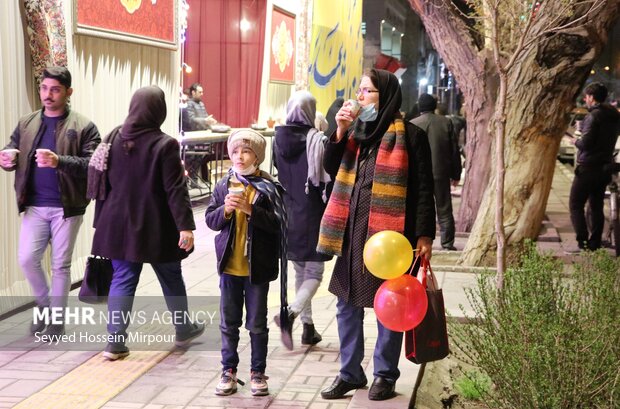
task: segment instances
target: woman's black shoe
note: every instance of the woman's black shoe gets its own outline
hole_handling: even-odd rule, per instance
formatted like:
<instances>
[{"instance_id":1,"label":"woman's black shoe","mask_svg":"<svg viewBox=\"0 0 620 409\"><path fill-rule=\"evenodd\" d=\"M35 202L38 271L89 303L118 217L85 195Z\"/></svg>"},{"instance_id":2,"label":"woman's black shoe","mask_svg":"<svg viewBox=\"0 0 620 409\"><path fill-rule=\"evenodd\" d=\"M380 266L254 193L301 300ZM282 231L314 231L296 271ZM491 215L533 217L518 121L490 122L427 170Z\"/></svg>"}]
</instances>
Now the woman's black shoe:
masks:
<instances>
[{"instance_id":1,"label":"woman's black shoe","mask_svg":"<svg viewBox=\"0 0 620 409\"><path fill-rule=\"evenodd\" d=\"M392 382L382 377L376 377L373 382L369 390L368 395L369 400L380 401L389 399L395 396L395 382Z\"/></svg>"},{"instance_id":2,"label":"woman's black shoe","mask_svg":"<svg viewBox=\"0 0 620 409\"><path fill-rule=\"evenodd\" d=\"M339 376L337 376L333 383L327 388L320 392L323 399L338 399L343 397L349 391L362 388L366 386L367 381L360 383L350 383L344 380Z\"/></svg>"},{"instance_id":3,"label":"woman's black shoe","mask_svg":"<svg viewBox=\"0 0 620 409\"><path fill-rule=\"evenodd\" d=\"M317 332L313 324L303 324L303 331L301 341L302 345L314 345L320 342L322 339L321 335Z\"/></svg>"}]
</instances>

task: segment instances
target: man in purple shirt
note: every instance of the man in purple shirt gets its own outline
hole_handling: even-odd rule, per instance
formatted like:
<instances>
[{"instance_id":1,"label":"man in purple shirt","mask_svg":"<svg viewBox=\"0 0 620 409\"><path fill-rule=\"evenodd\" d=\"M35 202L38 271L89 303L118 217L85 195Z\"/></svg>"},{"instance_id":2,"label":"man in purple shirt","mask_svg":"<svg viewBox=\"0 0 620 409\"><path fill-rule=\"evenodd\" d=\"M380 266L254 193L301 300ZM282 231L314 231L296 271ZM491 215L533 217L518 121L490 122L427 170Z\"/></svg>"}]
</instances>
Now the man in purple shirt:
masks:
<instances>
[{"instance_id":1,"label":"man in purple shirt","mask_svg":"<svg viewBox=\"0 0 620 409\"><path fill-rule=\"evenodd\" d=\"M11 137L9 144L0 153L0 167L7 171L15 171L15 187L19 212L23 214L18 249L18 261L30 286L38 308L51 317L56 313L64 311L71 282L71 260L76 237L89 201L86 197L87 168L90 157L101 140L97 127L87 118L69 108L68 101L72 93L70 72L65 67L49 67L44 70L39 89L40 98L43 108L21 118ZM61 320L48 325L42 320L34 320L29 330L33 335L44 330L46 335L64 335L64 325ZM51 286L47 280L47 274L42 270L41 260L49 243L51 247Z\"/></svg>"}]
</instances>

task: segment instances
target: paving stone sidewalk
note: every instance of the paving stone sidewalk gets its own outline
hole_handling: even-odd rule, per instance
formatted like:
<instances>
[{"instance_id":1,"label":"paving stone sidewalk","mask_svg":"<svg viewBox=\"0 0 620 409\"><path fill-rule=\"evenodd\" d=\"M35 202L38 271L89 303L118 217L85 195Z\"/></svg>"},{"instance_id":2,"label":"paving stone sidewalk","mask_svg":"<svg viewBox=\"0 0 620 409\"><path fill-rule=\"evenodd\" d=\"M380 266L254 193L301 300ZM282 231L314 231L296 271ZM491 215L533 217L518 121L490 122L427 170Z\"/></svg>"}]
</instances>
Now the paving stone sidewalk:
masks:
<instances>
[{"instance_id":1,"label":"paving stone sidewalk","mask_svg":"<svg viewBox=\"0 0 620 409\"><path fill-rule=\"evenodd\" d=\"M367 397L367 389L359 390L344 399L332 401L322 400L319 391L330 384L339 370L338 338L336 322L336 298L327 291L332 264L327 266L323 282L313 302L313 316L316 328L324 338L317 346L309 347L300 345L301 327L299 320L295 322L294 335L295 347L293 351L286 350L280 343L279 330L271 319L279 307L279 281L272 283L269 296L270 337L267 370L270 395L265 397L251 397L248 384L231 397L218 397L213 393L220 376L220 350L174 350L156 365L107 402L102 408L170 409L177 408L273 408L351 409L356 408L407 408L419 367L401 357L400 369L402 373L397 385L397 398L382 402L370 402ZM35 349L31 351L0 351L0 407L11 407L62 377L97 354L97 351L43 351ZM570 172L558 164L547 208L547 219L538 246L564 257L564 250L574 241L567 205L571 179ZM204 210L197 208L196 251L184 262L183 271L189 294L193 296L219 296L213 241L214 233L203 224ZM459 304L467 305L464 289L474 285L476 274L440 265L452 263L459 253L437 251L435 272L443 286L447 311L454 316L460 315ZM365 321L365 358L363 363L368 379L372 381L372 354L376 336L375 314L367 309ZM159 283L149 266L145 265L137 295L162 295ZM250 346L247 332L242 329L239 347L240 355L239 378L249 381ZM0 322L0 330L21 326L26 329L31 315L28 310ZM460 250L464 247L466 235L458 235L455 246ZM289 288L293 288L291 272ZM460 198L455 197L456 207Z\"/></svg>"}]
</instances>

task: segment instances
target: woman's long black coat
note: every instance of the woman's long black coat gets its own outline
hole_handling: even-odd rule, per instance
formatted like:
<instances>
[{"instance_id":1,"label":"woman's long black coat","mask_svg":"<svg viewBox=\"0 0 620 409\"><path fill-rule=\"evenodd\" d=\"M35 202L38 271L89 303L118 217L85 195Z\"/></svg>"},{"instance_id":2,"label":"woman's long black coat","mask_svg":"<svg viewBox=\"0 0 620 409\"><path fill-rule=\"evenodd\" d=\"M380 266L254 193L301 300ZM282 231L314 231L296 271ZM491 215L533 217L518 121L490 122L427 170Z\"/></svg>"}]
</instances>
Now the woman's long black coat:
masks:
<instances>
[{"instance_id":1,"label":"woman's long black coat","mask_svg":"<svg viewBox=\"0 0 620 409\"><path fill-rule=\"evenodd\" d=\"M93 254L126 261L156 263L179 261L189 254L178 247L180 231L196 229L179 150L179 144L175 139L161 132L154 132L135 139L132 147L127 154L120 137L116 137L110 151L108 162L108 179L109 187L106 200L97 202L94 226L96 230L93 241Z\"/></svg>"},{"instance_id":2,"label":"woman's long black coat","mask_svg":"<svg viewBox=\"0 0 620 409\"><path fill-rule=\"evenodd\" d=\"M360 307L373 307L374 297L379 287L384 281L371 274L363 265L363 249L367 239L372 184L379 140L375 146L369 149L370 152L365 160L360 160L350 203L349 215L344 239L342 256L337 259L329 286L329 291L350 304ZM405 226L404 234L414 247L419 236L435 238L435 206L433 194L433 182L431 154L427 135L419 128L406 122L406 134L408 150L409 171L407 191ZM327 143L323 167L334 179L343 156L347 137L338 143Z\"/></svg>"}]
</instances>

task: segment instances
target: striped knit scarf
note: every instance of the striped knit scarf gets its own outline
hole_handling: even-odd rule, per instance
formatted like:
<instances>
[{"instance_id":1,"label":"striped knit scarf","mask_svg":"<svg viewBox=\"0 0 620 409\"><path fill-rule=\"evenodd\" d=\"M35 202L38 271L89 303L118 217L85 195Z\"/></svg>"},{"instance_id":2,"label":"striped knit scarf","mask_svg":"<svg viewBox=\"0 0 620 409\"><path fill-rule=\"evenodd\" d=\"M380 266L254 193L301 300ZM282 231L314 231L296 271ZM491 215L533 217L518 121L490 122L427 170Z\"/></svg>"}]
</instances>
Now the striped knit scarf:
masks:
<instances>
[{"instance_id":1,"label":"striped knit scarf","mask_svg":"<svg viewBox=\"0 0 620 409\"><path fill-rule=\"evenodd\" d=\"M405 134L405 126L403 120L397 118L390 126L382 138L376 160L373 181L367 238L381 230L392 230L404 233L408 169L408 155ZM336 178L332 193L321 222L317 251L326 254L341 256L345 229L349 214L351 197L356 177L359 148L358 144L351 135L348 140Z\"/></svg>"}]
</instances>

